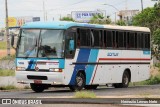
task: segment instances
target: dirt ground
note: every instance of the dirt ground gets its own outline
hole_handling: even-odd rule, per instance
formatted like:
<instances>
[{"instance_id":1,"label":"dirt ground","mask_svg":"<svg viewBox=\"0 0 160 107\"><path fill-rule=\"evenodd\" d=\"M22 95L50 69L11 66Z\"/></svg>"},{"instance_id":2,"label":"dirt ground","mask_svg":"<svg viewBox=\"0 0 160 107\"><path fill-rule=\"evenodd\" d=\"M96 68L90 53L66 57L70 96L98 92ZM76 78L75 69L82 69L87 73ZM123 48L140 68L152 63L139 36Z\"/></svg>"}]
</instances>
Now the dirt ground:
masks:
<instances>
[{"instance_id":1,"label":"dirt ground","mask_svg":"<svg viewBox=\"0 0 160 107\"><path fill-rule=\"evenodd\" d=\"M7 56L7 50L0 50L0 58ZM14 54L15 54L15 50L13 49L10 50L11 55Z\"/></svg>"},{"instance_id":2,"label":"dirt ground","mask_svg":"<svg viewBox=\"0 0 160 107\"><path fill-rule=\"evenodd\" d=\"M157 67L151 67L150 70L150 72L152 76L157 76L155 75L159 74L160 71L159 70Z\"/></svg>"}]
</instances>

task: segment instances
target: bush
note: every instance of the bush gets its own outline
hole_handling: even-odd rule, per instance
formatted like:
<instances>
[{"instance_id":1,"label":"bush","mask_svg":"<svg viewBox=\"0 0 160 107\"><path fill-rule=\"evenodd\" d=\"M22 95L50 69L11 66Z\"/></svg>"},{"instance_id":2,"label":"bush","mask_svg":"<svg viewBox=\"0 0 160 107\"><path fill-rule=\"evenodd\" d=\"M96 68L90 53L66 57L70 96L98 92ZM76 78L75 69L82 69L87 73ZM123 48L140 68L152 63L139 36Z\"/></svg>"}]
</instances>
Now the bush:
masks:
<instances>
[{"instance_id":1,"label":"bush","mask_svg":"<svg viewBox=\"0 0 160 107\"><path fill-rule=\"evenodd\" d=\"M2 86L1 85L0 90L11 90L16 89L18 88L12 85L7 85L9 86Z\"/></svg>"},{"instance_id":2,"label":"bush","mask_svg":"<svg viewBox=\"0 0 160 107\"><path fill-rule=\"evenodd\" d=\"M7 49L7 42L1 41L0 44L0 49Z\"/></svg>"},{"instance_id":3,"label":"bush","mask_svg":"<svg viewBox=\"0 0 160 107\"><path fill-rule=\"evenodd\" d=\"M7 56L0 58L0 60L14 60L16 55L14 53L13 55Z\"/></svg>"},{"instance_id":4,"label":"bush","mask_svg":"<svg viewBox=\"0 0 160 107\"><path fill-rule=\"evenodd\" d=\"M0 69L0 76L15 76L15 71L13 70L8 70Z\"/></svg>"},{"instance_id":5,"label":"bush","mask_svg":"<svg viewBox=\"0 0 160 107\"><path fill-rule=\"evenodd\" d=\"M151 76L150 79L145 81L144 84L147 85L159 84L160 82L160 77L158 76L154 76L156 77Z\"/></svg>"}]
</instances>

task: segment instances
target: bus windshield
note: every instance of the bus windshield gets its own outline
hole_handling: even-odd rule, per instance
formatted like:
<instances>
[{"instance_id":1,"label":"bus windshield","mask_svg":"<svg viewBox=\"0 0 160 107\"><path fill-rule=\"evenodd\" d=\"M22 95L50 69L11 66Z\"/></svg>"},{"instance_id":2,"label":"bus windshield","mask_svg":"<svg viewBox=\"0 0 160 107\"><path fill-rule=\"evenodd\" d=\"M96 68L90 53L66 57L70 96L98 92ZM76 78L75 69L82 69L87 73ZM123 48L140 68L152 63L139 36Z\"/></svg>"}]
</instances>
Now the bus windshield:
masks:
<instances>
[{"instance_id":1,"label":"bus windshield","mask_svg":"<svg viewBox=\"0 0 160 107\"><path fill-rule=\"evenodd\" d=\"M63 51L64 45L63 47L64 43L63 41L64 37L64 30L55 30L37 29L22 29L21 32L20 38L17 47L17 57L23 57L28 58L35 57L44 58L42 57L53 58L63 58L64 56L64 49Z\"/></svg>"}]
</instances>

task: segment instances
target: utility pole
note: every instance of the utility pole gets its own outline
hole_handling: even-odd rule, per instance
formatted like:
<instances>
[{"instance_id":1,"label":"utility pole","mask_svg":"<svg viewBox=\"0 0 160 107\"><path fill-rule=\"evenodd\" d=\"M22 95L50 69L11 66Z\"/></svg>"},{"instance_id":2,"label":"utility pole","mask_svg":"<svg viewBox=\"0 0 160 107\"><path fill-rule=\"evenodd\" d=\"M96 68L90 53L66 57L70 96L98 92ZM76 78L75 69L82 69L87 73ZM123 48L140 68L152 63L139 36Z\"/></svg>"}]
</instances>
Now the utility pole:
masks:
<instances>
[{"instance_id":1,"label":"utility pole","mask_svg":"<svg viewBox=\"0 0 160 107\"><path fill-rule=\"evenodd\" d=\"M128 0L126 0L125 3L125 10L128 10Z\"/></svg>"},{"instance_id":2,"label":"utility pole","mask_svg":"<svg viewBox=\"0 0 160 107\"><path fill-rule=\"evenodd\" d=\"M7 48L7 55L10 56L10 43L9 32L8 19L8 11L7 0L5 0L5 6L6 20L6 34Z\"/></svg>"},{"instance_id":3,"label":"utility pole","mask_svg":"<svg viewBox=\"0 0 160 107\"><path fill-rule=\"evenodd\" d=\"M45 5L44 0L43 1L43 12L44 20L44 22L46 17L45 16Z\"/></svg>"},{"instance_id":4,"label":"utility pole","mask_svg":"<svg viewBox=\"0 0 160 107\"><path fill-rule=\"evenodd\" d=\"M143 0L141 0L141 6L143 12Z\"/></svg>"},{"instance_id":5,"label":"utility pole","mask_svg":"<svg viewBox=\"0 0 160 107\"><path fill-rule=\"evenodd\" d=\"M117 15L117 14L115 11L115 25L117 21L116 17Z\"/></svg>"}]
</instances>

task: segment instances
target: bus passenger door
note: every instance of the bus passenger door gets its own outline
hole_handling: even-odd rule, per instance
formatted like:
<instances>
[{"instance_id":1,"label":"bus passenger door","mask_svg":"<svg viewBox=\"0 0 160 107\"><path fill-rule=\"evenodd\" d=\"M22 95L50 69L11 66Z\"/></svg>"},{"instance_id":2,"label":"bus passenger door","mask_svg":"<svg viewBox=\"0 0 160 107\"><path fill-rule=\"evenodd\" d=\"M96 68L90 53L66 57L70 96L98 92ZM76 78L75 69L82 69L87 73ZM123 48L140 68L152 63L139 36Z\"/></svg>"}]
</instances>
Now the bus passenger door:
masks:
<instances>
[{"instance_id":1,"label":"bus passenger door","mask_svg":"<svg viewBox=\"0 0 160 107\"><path fill-rule=\"evenodd\" d=\"M65 41L65 71L63 72L64 74L64 82L65 84L69 84L74 70L75 65L71 64L76 61L76 56L75 58L76 54L75 56L76 50L76 32L69 30L68 30L66 34Z\"/></svg>"},{"instance_id":2,"label":"bus passenger door","mask_svg":"<svg viewBox=\"0 0 160 107\"><path fill-rule=\"evenodd\" d=\"M76 42L75 44L76 38L76 32L68 32L66 38L66 49L65 47L66 53L66 58L72 59L73 58L74 58L76 47Z\"/></svg>"}]
</instances>

